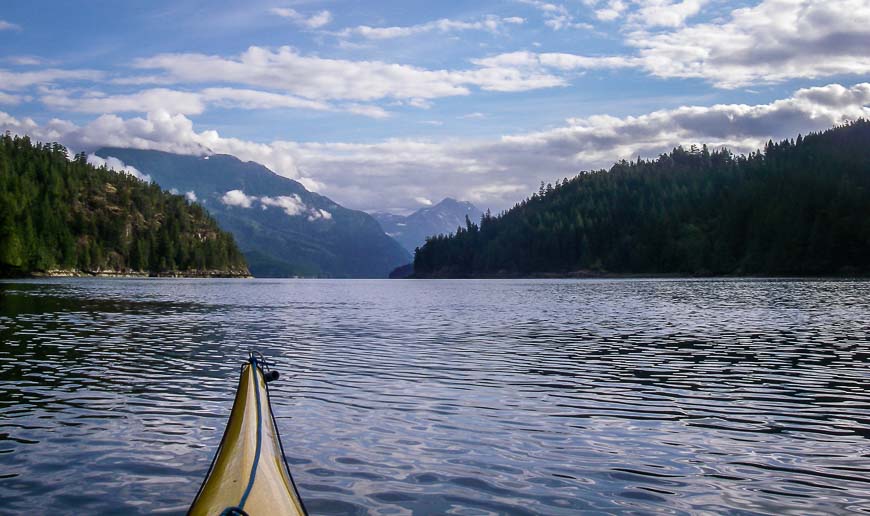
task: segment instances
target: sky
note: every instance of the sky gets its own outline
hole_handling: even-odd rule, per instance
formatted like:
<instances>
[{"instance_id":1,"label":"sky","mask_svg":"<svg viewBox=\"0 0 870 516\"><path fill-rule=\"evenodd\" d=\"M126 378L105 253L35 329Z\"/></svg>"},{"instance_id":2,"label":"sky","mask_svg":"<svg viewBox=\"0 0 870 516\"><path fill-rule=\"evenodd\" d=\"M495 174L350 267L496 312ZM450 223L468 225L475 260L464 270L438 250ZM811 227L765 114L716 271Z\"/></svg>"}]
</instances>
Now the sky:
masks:
<instances>
[{"instance_id":1,"label":"sky","mask_svg":"<svg viewBox=\"0 0 870 516\"><path fill-rule=\"evenodd\" d=\"M653 158L679 145L726 146L738 153L752 152L768 140L792 137L870 115L870 0L513 0L464 2L442 1L87 1L3 0L0 13L0 128L43 141L58 141L74 152L92 152L103 146L135 147L198 155L223 153L258 162L350 208L406 213L451 196L497 212L513 205L546 182L609 166L620 159Z\"/></svg>"}]
</instances>

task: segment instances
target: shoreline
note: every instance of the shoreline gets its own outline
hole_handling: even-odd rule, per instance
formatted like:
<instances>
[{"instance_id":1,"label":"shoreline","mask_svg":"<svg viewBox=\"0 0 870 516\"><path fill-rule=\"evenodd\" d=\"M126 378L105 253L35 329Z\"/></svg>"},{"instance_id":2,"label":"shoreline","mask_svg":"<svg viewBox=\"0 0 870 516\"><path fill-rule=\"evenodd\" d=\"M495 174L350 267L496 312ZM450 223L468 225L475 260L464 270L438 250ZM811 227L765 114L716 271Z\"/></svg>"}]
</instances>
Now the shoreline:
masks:
<instances>
[{"instance_id":1,"label":"shoreline","mask_svg":"<svg viewBox=\"0 0 870 516\"><path fill-rule=\"evenodd\" d=\"M470 279L474 280L491 279L632 279L773 279L869 279L870 275L859 273L833 273L810 275L782 275L770 273L764 274L694 274L672 273L616 273L585 271L576 271L564 273L548 273L514 274L505 273L491 274L456 275L442 274L429 274L423 275L413 274L404 278L393 278L397 279Z\"/></svg>"},{"instance_id":2,"label":"shoreline","mask_svg":"<svg viewBox=\"0 0 870 516\"><path fill-rule=\"evenodd\" d=\"M650 274L632 273L628 274L606 273L595 274L581 273L539 273L528 275L511 274L458 276L444 275L415 275L399 278L348 278L284 277L254 276L248 273L224 272L215 271L191 273L152 273L132 271L123 272L51 271L43 271L24 274L0 275L0 281L38 279L68 278L121 279L276 279L329 280L342 279L423 280L526 280L559 279L599 280L606 279L645 280L667 279L682 280L702 280L765 279L788 280L869 280L870 275L864 274L789 275L761 274L697 275L671 273L665 274Z\"/></svg>"},{"instance_id":3,"label":"shoreline","mask_svg":"<svg viewBox=\"0 0 870 516\"><path fill-rule=\"evenodd\" d=\"M59 269L44 271L34 271L0 275L0 279L34 279L57 278L117 278L121 279L152 278L235 278L250 279L254 277L247 271L219 271L215 270L195 271L178 271L154 273L143 271L90 271Z\"/></svg>"}]
</instances>

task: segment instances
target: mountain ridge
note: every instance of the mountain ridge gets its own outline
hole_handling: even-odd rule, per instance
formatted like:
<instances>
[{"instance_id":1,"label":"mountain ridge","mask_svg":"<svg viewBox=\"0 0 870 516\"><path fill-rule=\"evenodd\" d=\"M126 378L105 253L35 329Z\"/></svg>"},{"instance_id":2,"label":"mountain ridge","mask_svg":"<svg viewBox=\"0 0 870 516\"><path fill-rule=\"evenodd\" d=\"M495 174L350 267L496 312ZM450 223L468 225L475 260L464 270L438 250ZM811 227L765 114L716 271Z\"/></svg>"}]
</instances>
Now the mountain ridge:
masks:
<instances>
[{"instance_id":1,"label":"mountain ridge","mask_svg":"<svg viewBox=\"0 0 870 516\"><path fill-rule=\"evenodd\" d=\"M411 253L418 247L423 245L427 237L455 232L457 227L465 226L465 216L474 221L479 221L483 213L478 208L468 201L459 201L450 197L446 197L434 205L422 208L406 216L380 212L371 213L386 234L397 240L405 249Z\"/></svg>"},{"instance_id":2,"label":"mountain ridge","mask_svg":"<svg viewBox=\"0 0 870 516\"><path fill-rule=\"evenodd\" d=\"M410 255L396 242L382 232L377 222L366 213L345 208L327 197L307 190L301 183L274 173L263 165L224 154L201 156L181 155L160 151L105 147L95 151L102 158L114 157L148 175L161 186L187 194L207 209L223 227L234 235L248 261L252 274L263 277L386 277L392 269L410 260Z\"/></svg>"}]
</instances>

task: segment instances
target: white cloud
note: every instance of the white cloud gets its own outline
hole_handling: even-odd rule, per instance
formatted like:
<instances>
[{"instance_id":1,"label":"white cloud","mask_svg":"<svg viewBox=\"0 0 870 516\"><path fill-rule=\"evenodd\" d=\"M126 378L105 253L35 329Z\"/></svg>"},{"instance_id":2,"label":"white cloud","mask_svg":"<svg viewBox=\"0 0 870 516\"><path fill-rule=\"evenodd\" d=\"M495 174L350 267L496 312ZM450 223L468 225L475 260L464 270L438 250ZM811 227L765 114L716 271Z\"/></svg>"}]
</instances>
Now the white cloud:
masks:
<instances>
[{"instance_id":1,"label":"white cloud","mask_svg":"<svg viewBox=\"0 0 870 516\"><path fill-rule=\"evenodd\" d=\"M521 182L522 183L477 185L469 188L464 194L464 198L472 202L489 204L493 202L493 199L503 199L520 198L528 196L532 191L528 184Z\"/></svg>"},{"instance_id":2,"label":"white cloud","mask_svg":"<svg viewBox=\"0 0 870 516\"><path fill-rule=\"evenodd\" d=\"M798 90L787 98L763 104L720 104L709 106L689 106L624 117L602 115L569 119L564 126L544 131L508 135L496 140L446 140L439 142L393 139L372 143L329 143L278 141L266 144L222 137L215 131L195 131L190 120L181 115L153 114L146 118L123 119L107 114L83 126L56 119L41 125L29 119L18 119L0 111L0 131L7 130L43 141L58 141L73 149L89 150L102 146L149 148L189 154L225 153L262 163L281 174L316 186L325 195L353 208L372 209L390 206L412 209L420 205L415 198L434 199L449 196L469 199L495 209L504 208L537 188L538 183L576 174L581 170L608 166L617 160L640 156L653 157L679 144L704 143L716 147L724 144L736 152L746 152L759 148L768 140L789 137L863 117L870 118L870 82L852 86L832 85ZM229 198L234 203L253 203L256 199L239 192ZM305 209L299 215L318 217ZM406 205L398 207L398 198Z\"/></svg>"},{"instance_id":3,"label":"white cloud","mask_svg":"<svg viewBox=\"0 0 870 516\"><path fill-rule=\"evenodd\" d=\"M283 210L286 215L291 216L296 216L305 215L309 221L322 220L332 220L332 214L325 210L307 206L298 195L269 197L271 196L263 196L259 197L246 195L242 190L232 190L225 193L221 198L221 202L228 206L234 206L244 208L250 208L258 201L260 206L264 211L270 207L275 207ZM189 191L187 195L191 201L196 201L196 195Z\"/></svg>"},{"instance_id":4,"label":"white cloud","mask_svg":"<svg viewBox=\"0 0 870 516\"><path fill-rule=\"evenodd\" d=\"M270 9L270 12L276 15L290 20L299 25L307 27L311 29L316 29L324 26L328 24L332 21L332 14L327 10L320 11L309 16L304 15L291 8L283 8L278 7Z\"/></svg>"},{"instance_id":5,"label":"white cloud","mask_svg":"<svg viewBox=\"0 0 870 516\"><path fill-rule=\"evenodd\" d=\"M462 77L468 82L476 85L484 91L515 92L564 86L568 84L564 78L552 74L515 68L503 67L486 67L462 73Z\"/></svg>"},{"instance_id":6,"label":"white cloud","mask_svg":"<svg viewBox=\"0 0 870 516\"><path fill-rule=\"evenodd\" d=\"M289 216L294 216L305 215L308 221L325 220L332 220L332 214L325 210L307 206L298 195L289 196L281 196L273 197L265 196L258 198L263 210L269 207L277 207L283 210Z\"/></svg>"},{"instance_id":7,"label":"white cloud","mask_svg":"<svg viewBox=\"0 0 870 516\"><path fill-rule=\"evenodd\" d=\"M624 1L620 0L608 0L603 8L596 10L595 13L596 18L603 21L611 21L617 19L628 8Z\"/></svg>"},{"instance_id":8,"label":"white cloud","mask_svg":"<svg viewBox=\"0 0 870 516\"><path fill-rule=\"evenodd\" d=\"M66 91L48 90L42 95L41 100L45 105L52 108L79 112L100 114L107 113L140 112L150 112L162 109L170 112L191 115L201 114L205 109L205 105L199 95L193 93L157 88L129 94L106 95L99 92L89 92L88 96L78 97L71 97Z\"/></svg>"},{"instance_id":9,"label":"white cloud","mask_svg":"<svg viewBox=\"0 0 870 516\"><path fill-rule=\"evenodd\" d=\"M635 28L640 27L677 27L681 25L689 18L699 13L702 6L706 5L710 0L583 0L584 4L591 9L593 14L598 20L608 22L622 18L627 14L628 25Z\"/></svg>"},{"instance_id":10,"label":"white cloud","mask_svg":"<svg viewBox=\"0 0 870 516\"><path fill-rule=\"evenodd\" d=\"M377 119L389 118L392 114L379 106L354 103L344 105L344 110L351 113Z\"/></svg>"},{"instance_id":11,"label":"white cloud","mask_svg":"<svg viewBox=\"0 0 870 516\"><path fill-rule=\"evenodd\" d=\"M115 85L127 86L131 85L135 86L148 85L171 85L177 83L173 78L166 76L161 76L151 74L153 75L138 75L113 77L107 80L108 83Z\"/></svg>"},{"instance_id":12,"label":"white cloud","mask_svg":"<svg viewBox=\"0 0 870 516\"><path fill-rule=\"evenodd\" d=\"M547 2L539 0L517 0L518 3L529 5L535 8L542 13L545 25L554 30L571 29L569 28L582 29L592 29L593 27L587 23L577 22L574 16L564 5Z\"/></svg>"},{"instance_id":13,"label":"white cloud","mask_svg":"<svg viewBox=\"0 0 870 516\"><path fill-rule=\"evenodd\" d=\"M128 77L115 76L95 70L72 70L53 68L26 71L0 70L0 104L12 105L32 100L18 92L35 86L37 96L48 108L85 113L168 113L195 116L215 107L231 109L297 109L349 113L383 120L394 114L376 103L427 108L438 98L470 95L475 89L498 92L516 92L568 86L572 77L586 70L637 69L662 78L687 78L709 81L720 89L841 75L865 76L870 73L870 3L865 0L765 0L706 23L689 23L710 0L582 0L592 13L610 10L626 21L622 31L626 45L635 49L633 55L593 56L554 52L509 52L472 60L467 69L431 69L379 61L360 61L304 55L289 47L271 49L254 46L234 57L196 53L162 54L135 61L133 66L158 73ZM473 21L442 20L404 27L369 28L369 38L395 37L423 31L485 30L494 31L507 24L522 23L523 18L488 16ZM120 84L180 85L119 93L56 88L55 83L76 81ZM519 0L539 10L554 28L565 28L578 23L566 5L538 0ZM308 21L314 18L287 8L274 8L284 16Z\"/></svg>"},{"instance_id":14,"label":"white cloud","mask_svg":"<svg viewBox=\"0 0 870 516\"><path fill-rule=\"evenodd\" d=\"M50 84L59 81L74 81L78 80L89 81L96 81L103 77L103 73L95 70L76 70L54 69L50 68L36 71L17 72L0 69L0 84L4 89L11 90L17 90L36 85L41 85Z\"/></svg>"},{"instance_id":15,"label":"white cloud","mask_svg":"<svg viewBox=\"0 0 870 516\"><path fill-rule=\"evenodd\" d=\"M84 95L72 96L69 91L54 89L44 89L40 100L48 107L75 112L101 114L138 112L143 113L165 111L176 114L195 115L203 113L209 106L250 110L279 108L345 112L373 118L385 118L391 115L379 106L352 103L345 105L334 105L319 101L302 98L296 96L255 90L223 87L214 87L192 92L160 88L149 89L129 94L118 94L110 95L96 91L91 91ZM0 92L0 103L4 100Z\"/></svg>"},{"instance_id":16,"label":"white cloud","mask_svg":"<svg viewBox=\"0 0 870 516\"><path fill-rule=\"evenodd\" d=\"M314 179L310 177L301 176L295 179L304 186L308 190L312 192L318 193L322 191L326 186L325 184Z\"/></svg>"},{"instance_id":17,"label":"white cloud","mask_svg":"<svg viewBox=\"0 0 870 516\"><path fill-rule=\"evenodd\" d=\"M33 66L42 65L46 63L46 61L40 57L25 55L21 55L19 56L11 56L4 59L4 61L8 62L15 65L24 66Z\"/></svg>"},{"instance_id":18,"label":"white cloud","mask_svg":"<svg viewBox=\"0 0 870 516\"><path fill-rule=\"evenodd\" d=\"M636 49L635 55L615 56L587 56L563 53L512 52L472 61L477 65L502 70L522 71L527 83L534 73L544 73L555 84L566 79L559 72L588 69L611 69L635 67L662 78L693 78L707 81L720 88L734 88L757 84L770 84L798 78L810 79L840 75L870 75L870 4L865 0L828 0L824 2L805 0L764 0L754 6L733 10L725 20L686 25L687 20L698 14L708 0L634 0L630 3L619 0L585 0L595 10L599 18L614 19L628 13L625 31L627 45ZM545 12L562 12L562 7L533 0L524 2L537 6Z\"/></svg>"},{"instance_id":19,"label":"white cloud","mask_svg":"<svg viewBox=\"0 0 870 516\"><path fill-rule=\"evenodd\" d=\"M553 75L529 74L517 69L485 67L467 70L428 70L412 66L374 61L355 61L305 56L286 46L274 51L259 47L250 47L247 51L234 58L191 53L159 55L135 61L135 66L144 69L159 69L177 82L197 83L222 82L282 90L308 99L329 100L369 101L388 98L415 101L470 94L469 86L494 91L521 91L565 85L564 79Z\"/></svg>"},{"instance_id":20,"label":"white cloud","mask_svg":"<svg viewBox=\"0 0 870 516\"><path fill-rule=\"evenodd\" d=\"M88 154L87 159L88 163L96 167L104 167L111 170L128 174L140 180L147 182L151 182L151 178L149 175L141 173L138 169L130 165L127 165L119 159L111 156L103 158L94 154Z\"/></svg>"},{"instance_id":21,"label":"white cloud","mask_svg":"<svg viewBox=\"0 0 870 516\"><path fill-rule=\"evenodd\" d=\"M244 208L251 208L252 204L257 198L253 196L248 196L241 190L236 189L228 191L221 197L221 202L228 206L234 206Z\"/></svg>"},{"instance_id":22,"label":"white cloud","mask_svg":"<svg viewBox=\"0 0 870 516\"><path fill-rule=\"evenodd\" d=\"M0 31L8 31L6 30L20 31L21 27L18 25L4 20L0 20Z\"/></svg>"},{"instance_id":23,"label":"white cloud","mask_svg":"<svg viewBox=\"0 0 870 516\"><path fill-rule=\"evenodd\" d=\"M207 102L224 107L251 109L296 108L298 109L327 110L334 109L326 103L300 98L295 96L248 89L226 88L205 88L200 94L202 99Z\"/></svg>"},{"instance_id":24,"label":"white cloud","mask_svg":"<svg viewBox=\"0 0 870 516\"><path fill-rule=\"evenodd\" d=\"M708 0L684 0L680 1L668 0L634 0L641 5L629 18L632 23L653 27L678 27L684 24L686 20L699 13Z\"/></svg>"},{"instance_id":25,"label":"white cloud","mask_svg":"<svg viewBox=\"0 0 870 516\"><path fill-rule=\"evenodd\" d=\"M24 96L11 94L0 91L0 104L14 105L20 103L28 98Z\"/></svg>"},{"instance_id":26,"label":"white cloud","mask_svg":"<svg viewBox=\"0 0 870 516\"><path fill-rule=\"evenodd\" d=\"M553 69L564 71L591 69L608 69L636 67L639 63L636 58L620 56L585 56L563 53L536 53L524 51L517 51L474 60L473 62L483 67L501 69L519 69L534 70Z\"/></svg>"},{"instance_id":27,"label":"white cloud","mask_svg":"<svg viewBox=\"0 0 870 516\"><path fill-rule=\"evenodd\" d=\"M323 10L313 15L306 20L306 25L312 28L318 28L324 26L328 24L332 21L332 17L331 13L327 10Z\"/></svg>"},{"instance_id":28,"label":"white cloud","mask_svg":"<svg viewBox=\"0 0 870 516\"><path fill-rule=\"evenodd\" d=\"M307 219L310 221L321 220L332 220L332 214L326 210L320 209L313 209L313 208L309 210Z\"/></svg>"},{"instance_id":29,"label":"white cloud","mask_svg":"<svg viewBox=\"0 0 870 516\"><path fill-rule=\"evenodd\" d=\"M197 202L198 199L196 194L195 191L189 191L185 193L185 197L188 201L192 203Z\"/></svg>"},{"instance_id":30,"label":"white cloud","mask_svg":"<svg viewBox=\"0 0 870 516\"><path fill-rule=\"evenodd\" d=\"M425 206L430 206L434 203L431 200L424 197L418 196L419 197L414 197L414 201Z\"/></svg>"},{"instance_id":31,"label":"white cloud","mask_svg":"<svg viewBox=\"0 0 870 516\"><path fill-rule=\"evenodd\" d=\"M520 17L501 17L493 15L488 15L477 21L466 21L446 19L441 19L421 24L409 26L373 27L363 25L343 30L336 34L342 37L356 36L376 40L397 38L432 32L448 33L449 32L475 30L496 33L507 25L516 25L524 23L524 19Z\"/></svg>"},{"instance_id":32,"label":"white cloud","mask_svg":"<svg viewBox=\"0 0 870 516\"><path fill-rule=\"evenodd\" d=\"M306 210L306 206L298 195L291 196L287 196L269 197L265 196L260 198L260 202L262 203L264 210L267 206L280 207L289 216L295 216L300 214Z\"/></svg>"},{"instance_id":33,"label":"white cloud","mask_svg":"<svg viewBox=\"0 0 870 516\"><path fill-rule=\"evenodd\" d=\"M670 32L652 33L641 30L631 33L627 42L637 48L645 69L655 75L668 78L701 78L719 87L732 88L754 84L774 83L796 78L814 78L846 74L862 75L870 72L870 4L865 0L765 0L754 6L734 10L727 21L690 25ZM663 25L679 23L679 19L668 20L669 13L663 13L656 23ZM692 12L694 6L689 2L683 13Z\"/></svg>"},{"instance_id":34,"label":"white cloud","mask_svg":"<svg viewBox=\"0 0 870 516\"><path fill-rule=\"evenodd\" d=\"M408 66L376 62L337 60L303 56L286 46L275 52L259 47L252 47L235 59L199 54L164 54L137 61L136 66L149 69L162 69L177 80L185 82L207 82L216 81L279 88L307 98L328 99L371 100L390 96L400 98L428 98L467 94L468 90L460 85L445 71L430 71Z\"/></svg>"}]
</instances>

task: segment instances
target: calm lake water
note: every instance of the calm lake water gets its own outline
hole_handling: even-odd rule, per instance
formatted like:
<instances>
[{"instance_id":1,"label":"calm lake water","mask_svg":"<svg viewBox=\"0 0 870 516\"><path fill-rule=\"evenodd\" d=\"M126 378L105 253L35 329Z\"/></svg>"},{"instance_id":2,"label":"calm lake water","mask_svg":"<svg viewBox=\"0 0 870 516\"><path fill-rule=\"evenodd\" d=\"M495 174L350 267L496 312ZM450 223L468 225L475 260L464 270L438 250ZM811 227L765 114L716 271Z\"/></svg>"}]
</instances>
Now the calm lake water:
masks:
<instances>
[{"instance_id":1,"label":"calm lake water","mask_svg":"<svg viewBox=\"0 0 870 516\"><path fill-rule=\"evenodd\" d=\"M305 502L313 514L508 514L649 513L818 514L870 512L870 281L677 280L357 281L297 280L51 280L0 283L0 513L155 513L183 513L197 491L222 434L246 350L259 349L283 374L272 386L272 400L291 468Z\"/></svg>"}]
</instances>

